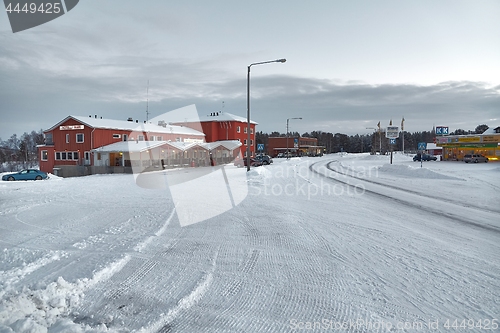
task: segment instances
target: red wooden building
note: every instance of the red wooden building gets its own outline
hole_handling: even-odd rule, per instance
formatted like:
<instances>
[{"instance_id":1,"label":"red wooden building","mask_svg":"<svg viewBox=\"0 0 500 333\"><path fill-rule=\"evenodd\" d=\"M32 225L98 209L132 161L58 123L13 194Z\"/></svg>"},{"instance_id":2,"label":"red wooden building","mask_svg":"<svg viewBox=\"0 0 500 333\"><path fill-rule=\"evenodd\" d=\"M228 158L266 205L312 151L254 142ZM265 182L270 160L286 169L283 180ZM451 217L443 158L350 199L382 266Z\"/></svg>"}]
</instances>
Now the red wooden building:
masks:
<instances>
[{"instance_id":1,"label":"red wooden building","mask_svg":"<svg viewBox=\"0 0 500 333\"><path fill-rule=\"evenodd\" d=\"M287 148L290 156L322 156L324 151L325 146L318 146L318 142L317 138L301 137L297 138L293 137L288 137L288 144L287 141L287 137L269 137L268 140L267 153L274 157L281 153L286 156Z\"/></svg>"},{"instance_id":2,"label":"red wooden building","mask_svg":"<svg viewBox=\"0 0 500 333\"><path fill-rule=\"evenodd\" d=\"M122 141L149 141L194 142L204 142L205 136L204 134L191 128L183 126L169 125L163 122L157 125L149 123L134 121L130 118L124 121L119 120L103 119L99 117L68 116L44 132L46 144L38 146L38 150L40 158L40 170L53 173L54 168L70 166L93 166L92 150L101 147Z\"/></svg>"},{"instance_id":3,"label":"red wooden building","mask_svg":"<svg viewBox=\"0 0 500 333\"><path fill-rule=\"evenodd\" d=\"M190 120L186 120L182 122L175 122L174 124L186 126L204 132L206 142L212 142L230 140L236 140L242 143L240 148L242 156L246 156L248 134L247 129L247 119L230 113L220 111L218 112L213 112L203 118ZM251 155L255 155L255 131L257 123L251 120L250 125L250 149Z\"/></svg>"}]
</instances>

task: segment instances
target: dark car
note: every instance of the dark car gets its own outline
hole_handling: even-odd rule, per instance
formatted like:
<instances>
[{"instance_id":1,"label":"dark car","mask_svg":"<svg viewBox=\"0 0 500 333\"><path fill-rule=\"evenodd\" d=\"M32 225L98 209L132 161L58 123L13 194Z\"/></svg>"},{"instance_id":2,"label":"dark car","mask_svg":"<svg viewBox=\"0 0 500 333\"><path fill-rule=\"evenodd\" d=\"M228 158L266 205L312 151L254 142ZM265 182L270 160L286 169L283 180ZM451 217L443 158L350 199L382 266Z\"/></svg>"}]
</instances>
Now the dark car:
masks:
<instances>
[{"instance_id":1,"label":"dark car","mask_svg":"<svg viewBox=\"0 0 500 333\"><path fill-rule=\"evenodd\" d=\"M47 173L34 169L26 169L19 172L5 175L2 176L2 180L6 181L25 180L39 180L46 179L48 178Z\"/></svg>"},{"instance_id":2,"label":"dark car","mask_svg":"<svg viewBox=\"0 0 500 333\"><path fill-rule=\"evenodd\" d=\"M421 154L419 153L413 157L413 161L436 161L437 159L437 157L433 155L425 154Z\"/></svg>"},{"instance_id":3,"label":"dark car","mask_svg":"<svg viewBox=\"0 0 500 333\"><path fill-rule=\"evenodd\" d=\"M465 156L464 154L464 159L463 159L465 163L474 162L472 163L484 162L488 162L488 158L483 155L477 154L466 154Z\"/></svg>"},{"instance_id":4,"label":"dark car","mask_svg":"<svg viewBox=\"0 0 500 333\"><path fill-rule=\"evenodd\" d=\"M247 159L245 158L239 158L234 161L234 165L238 167L248 166L247 165ZM250 166L254 167L259 166L263 165L262 161L259 160L254 158L250 158Z\"/></svg>"},{"instance_id":5,"label":"dark car","mask_svg":"<svg viewBox=\"0 0 500 333\"><path fill-rule=\"evenodd\" d=\"M267 155L257 155L255 159L259 161L264 165L268 165L272 163L273 163L273 161L271 157Z\"/></svg>"}]
</instances>

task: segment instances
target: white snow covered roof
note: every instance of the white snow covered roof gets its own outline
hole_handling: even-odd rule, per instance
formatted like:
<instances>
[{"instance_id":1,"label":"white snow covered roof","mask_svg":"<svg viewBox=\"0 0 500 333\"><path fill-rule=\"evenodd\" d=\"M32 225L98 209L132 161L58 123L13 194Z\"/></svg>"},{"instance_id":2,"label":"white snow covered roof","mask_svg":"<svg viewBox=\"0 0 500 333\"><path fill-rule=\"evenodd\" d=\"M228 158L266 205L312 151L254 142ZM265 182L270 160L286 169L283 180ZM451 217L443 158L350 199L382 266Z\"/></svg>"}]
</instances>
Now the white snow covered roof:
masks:
<instances>
[{"instance_id":1,"label":"white snow covered roof","mask_svg":"<svg viewBox=\"0 0 500 333\"><path fill-rule=\"evenodd\" d=\"M121 152L125 151L130 152L140 152L144 151L161 146L167 143L167 141L122 141L100 147L93 150L95 152Z\"/></svg>"},{"instance_id":2,"label":"white snow covered roof","mask_svg":"<svg viewBox=\"0 0 500 333\"><path fill-rule=\"evenodd\" d=\"M171 122L179 124L185 122L189 123L196 122L214 122L212 121L218 122L235 121L240 122L247 123L247 119L248 118L239 116L229 113L220 111L218 112L213 112L209 114L204 117L202 116L198 118L200 119L180 119L176 121L171 121ZM250 122L257 125L258 123L256 122L251 120Z\"/></svg>"},{"instance_id":3,"label":"white snow covered roof","mask_svg":"<svg viewBox=\"0 0 500 333\"><path fill-rule=\"evenodd\" d=\"M131 121L122 120L104 119L92 117L76 116L69 116L64 119L46 131L51 131L61 124L72 118L88 126L93 128L138 131L172 134L182 134L196 136L205 136L205 134L201 132L188 127L176 125L167 125L165 127L150 123L138 123Z\"/></svg>"},{"instance_id":4,"label":"white snow covered roof","mask_svg":"<svg viewBox=\"0 0 500 333\"><path fill-rule=\"evenodd\" d=\"M229 150L234 150L240 147L241 143L236 140L230 140L228 141L220 141L208 143L184 142L160 141L124 141L118 142L97 148L91 151L98 152L141 152L158 147L167 145L179 150L184 151L196 146L197 146L210 151L220 146L223 146Z\"/></svg>"}]
</instances>

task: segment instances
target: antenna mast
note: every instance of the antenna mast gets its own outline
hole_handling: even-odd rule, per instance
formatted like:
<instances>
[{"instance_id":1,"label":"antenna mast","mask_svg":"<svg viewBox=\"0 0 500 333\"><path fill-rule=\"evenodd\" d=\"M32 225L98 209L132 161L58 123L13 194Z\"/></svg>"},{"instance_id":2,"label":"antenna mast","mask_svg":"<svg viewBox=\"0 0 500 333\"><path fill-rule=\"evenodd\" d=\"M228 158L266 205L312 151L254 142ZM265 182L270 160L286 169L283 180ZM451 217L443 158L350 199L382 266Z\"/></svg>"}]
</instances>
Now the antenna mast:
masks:
<instances>
[{"instance_id":1,"label":"antenna mast","mask_svg":"<svg viewBox=\"0 0 500 333\"><path fill-rule=\"evenodd\" d=\"M149 79L147 82L147 99L146 114L146 121L148 121L149 115L148 107L149 101Z\"/></svg>"}]
</instances>

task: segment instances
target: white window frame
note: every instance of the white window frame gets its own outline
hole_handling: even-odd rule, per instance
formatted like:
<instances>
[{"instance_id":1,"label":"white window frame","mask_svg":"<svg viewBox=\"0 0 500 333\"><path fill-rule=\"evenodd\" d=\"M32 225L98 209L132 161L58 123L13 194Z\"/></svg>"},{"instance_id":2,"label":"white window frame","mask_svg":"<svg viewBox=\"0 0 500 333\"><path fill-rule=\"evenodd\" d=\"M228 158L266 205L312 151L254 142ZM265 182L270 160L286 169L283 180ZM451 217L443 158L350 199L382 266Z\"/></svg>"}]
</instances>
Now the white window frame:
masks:
<instances>
[{"instance_id":1,"label":"white window frame","mask_svg":"<svg viewBox=\"0 0 500 333\"><path fill-rule=\"evenodd\" d=\"M61 160L61 156L60 152L54 152L55 154L55 160L57 161Z\"/></svg>"},{"instance_id":2,"label":"white window frame","mask_svg":"<svg viewBox=\"0 0 500 333\"><path fill-rule=\"evenodd\" d=\"M44 161L48 161L48 150L41 150L41 160Z\"/></svg>"},{"instance_id":3,"label":"white window frame","mask_svg":"<svg viewBox=\"0 0 500 333\"><path fill-rule=\"evenodd\" d=\"M246 127L244 127L244 133L247 134L248 132L248 128Z\"/></svg>"},{"instance_id":4,"label":"white window frame","mask_svg":"<svg viewBox=\"0 0 500 333\"><path fill-rule=\"evenodd\" d=\"M66 143L70 143L70 135L68 132L66 135Z\"/></svg>"},{"instance_id":5,"label":"white window frame","mask_svg":"<svg viewBox=\"0 0 500 333\"><path fill-rule=\"evenodd\" d=\"M113 139L120 139L121 137L121 135L119 134L114 134L112 135Z\"/></svg>"},{"instance_id":6,"label":"white window frame","mask_svg":"<svg viewBox=\"0 0 500 333\"><path fill-rule=\"evenodd\" d=\"M156 139L156 141L163 141L163 136L157 136Z\"/></svg>"},{"instance_id":7,"label":"white window frame","mask_svg":"<svg viewBox=\"0 0 500 333\"><path fill-rule=\"evenodd\" d=\"M76 136L76 143L84 143L84 133L77 133ZM79 135L81 135L82 139L80 142L78 139Z\"/></svg>"},{"instance_id":8,"label":"white window frame","mask_svg":"<svg viewBox=\"0 0 500 333\"><path fill-rule=\"evenodd\" d=\"M245 145L246 147L247 143L247 139L244 139L244 141L243 145Z\"/></svg>"},{"instance_id":9,"label":"white window frame","mask_svg":"<svg viewBox=\"0 0 500 333\"><path fill-rule=\"evenodd\" d=\"M137 140L140 141L144 141L144 135L138 135L138 136Z\"/></svg>"},{"instance_id":10,"label":"white window frame","mask_svg":"<svg viewBox=\"0 0 500 333\"><path fill-rule=\"evenodd\" d=\"M122 141L128 141L128 135L127 134L123 134L122 139Z\"/></svg>"},{"instance_id":11,"label":"white window frame","mask_svg":"<svg viewBox=\"0 0 500 333\"><path fill-rule=\"evenodd\" d=\"M236 132L239 133L240 133L240 126L237 126L236 128Z\"/></svg>"}]
</instances>

